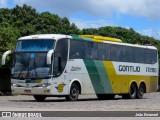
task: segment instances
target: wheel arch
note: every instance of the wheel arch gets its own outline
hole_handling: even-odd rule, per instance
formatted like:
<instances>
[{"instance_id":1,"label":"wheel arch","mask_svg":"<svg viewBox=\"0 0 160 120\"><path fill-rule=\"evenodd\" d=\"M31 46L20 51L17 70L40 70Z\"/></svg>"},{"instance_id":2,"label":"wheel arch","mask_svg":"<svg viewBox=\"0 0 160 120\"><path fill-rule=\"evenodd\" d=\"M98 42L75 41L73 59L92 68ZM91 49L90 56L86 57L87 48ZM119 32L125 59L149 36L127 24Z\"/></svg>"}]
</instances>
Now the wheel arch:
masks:
<instances>
[{"instance_id":1,"label":"wheel arch","mask_svg":"<svg viewBox=\"0 0 160 120\"><path fill-rule=\"evenodd\" d=\"M80 80L76 79L72 79L74 80L71 80L69 87L69 91L70 93L71 86L73 83L77 84L79 88L80 92L78 93L81 94L82 90L82 82L81 84Z\"/></svg>"},{"instance_id":2,"label":"wheel arch","mask_svg":"<svg viewBox=\"0 0 160 120\"><path fill-rule=\"evenodd\" d=\"M129 91L131 84L135 84L137 89L138 89L138 83L134 80L129 83L129 88L128 86L129 90L128 88Z\"/></svg>"}]
</instances>

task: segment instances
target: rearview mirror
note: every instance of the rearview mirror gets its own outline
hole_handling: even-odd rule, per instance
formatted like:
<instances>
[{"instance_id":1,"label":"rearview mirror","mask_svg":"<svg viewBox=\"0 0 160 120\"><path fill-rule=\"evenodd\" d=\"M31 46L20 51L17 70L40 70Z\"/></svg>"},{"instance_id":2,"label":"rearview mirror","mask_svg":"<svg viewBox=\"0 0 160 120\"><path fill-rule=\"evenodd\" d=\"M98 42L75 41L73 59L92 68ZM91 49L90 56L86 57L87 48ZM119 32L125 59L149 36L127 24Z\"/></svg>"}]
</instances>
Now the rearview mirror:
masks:
<instances>
[{"instance_id":1,"label":"rearview mirror","mask_svg":"<svg viewBox=\"0 0 160 120\"><path fill-rule=\"evenodd\" d=\"M2 65L5 65L6 57L13 52L10 50L9 50L5 52L2 57Z\"/></svg>"},{"instance_id":2,"label":"rearview mirror","mask_svg":"<svg viewBox=\"0 0 160 120\"><path fill-rule=\"evenodd\" d=\"M51 59L52 55L54 52L54 50L50 50L47 54L47 59L46 57L47 65L50 65L51 63Z\"/></svg>"}]
</instances>

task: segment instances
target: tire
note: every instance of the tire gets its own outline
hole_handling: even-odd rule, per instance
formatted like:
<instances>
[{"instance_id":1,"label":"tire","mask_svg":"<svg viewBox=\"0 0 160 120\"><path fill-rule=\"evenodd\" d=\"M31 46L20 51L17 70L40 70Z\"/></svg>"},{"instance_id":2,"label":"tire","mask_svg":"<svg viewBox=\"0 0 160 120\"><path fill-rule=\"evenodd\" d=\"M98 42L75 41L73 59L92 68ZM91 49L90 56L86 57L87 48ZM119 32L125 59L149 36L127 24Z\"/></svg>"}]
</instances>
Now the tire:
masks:
<instances>
[{"instance_id":1,"label":"tire","mask_svg":"<svg viewBox=\"0 0 160 120\"><path fill-rule=\"evenodd\" d=\"M70 91L70 95L66 96L66 100L70 101L74 101L78 100L80 90L79 89L78 85L75 83L74 82L71 86Z\"/></svg>"},{"instance_id":2,"label":"tire","mask_svg":"<svg viewBox=\"0 0 160 120\"><path fill-rule=\"evenodd\" d=\"M136 98L137 88L135 83L132 83L130 87L130 90L128 95L129 97L129 99L135 99Z\"/></svg>"},{"instance_id":3,"label":"tire","mask_svg":"<svg viewBox=\"0 0 160 120\"><path fill-rule=\"evenodd\" d=\"M137 91L137 97L136 95L137 99L142 99L144 95L145 91L145 87L144 84L141 83L138 90Z\"/></svg>"},{"instance_id":4,"label":"tire","mask_svg":"<svg viewBox=\"0 0 160 120\"><path fill-rule=\"evenodd\" d=\"M47 96L41 95L34 95L35 100L39 102L41 102L45 101L46 97Z\"/></svg>"},{"instance_id":5,"label":"tire","mask_svg":"<svg viewBox=\"0 0 160 120\"><path fill-rule=\"evenodd\" d=\"M98 99L101 100L109 100L114 99L115 95L116 94L97 94Z\"/></svg>"},{"instance_id":6,"label":"tire","mask_svg":"<svg viewBox=\"0 0 160 120\"><path fill-rule=\"evenodd\" d=\"M122 97L124 99L135 99L137 95L137 88L135 83L132 83L130 87L129 93L127 94L123 94Z\"/></svg>"}]
</instances>

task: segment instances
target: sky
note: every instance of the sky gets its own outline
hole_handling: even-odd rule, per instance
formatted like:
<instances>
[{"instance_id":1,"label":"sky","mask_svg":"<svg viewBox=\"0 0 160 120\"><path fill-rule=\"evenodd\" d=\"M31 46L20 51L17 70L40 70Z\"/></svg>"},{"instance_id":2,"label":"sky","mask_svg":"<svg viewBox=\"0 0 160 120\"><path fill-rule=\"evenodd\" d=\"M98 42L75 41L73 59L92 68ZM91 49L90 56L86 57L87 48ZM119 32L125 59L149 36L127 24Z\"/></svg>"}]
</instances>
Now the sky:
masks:
<instances>
[{"instance_id":1,"label":"sky","mask_svg":"<svg viewBox=\"0 0 160 120\"><path fill-rule=\"evenodd\" d=\"M153 37L160 40L160 0L0 0L0 8L14 8L17 4L21 6L25 4L29 5L36 9L39 13L48 11L52 13L53 14L57 14L61 17L68 17L71 22L71 23L75 23L80 29L87 28L96 28L104 26L118 26L128 28L132 28L137 32L141 34Z\"/></svg>"}]
</instances>

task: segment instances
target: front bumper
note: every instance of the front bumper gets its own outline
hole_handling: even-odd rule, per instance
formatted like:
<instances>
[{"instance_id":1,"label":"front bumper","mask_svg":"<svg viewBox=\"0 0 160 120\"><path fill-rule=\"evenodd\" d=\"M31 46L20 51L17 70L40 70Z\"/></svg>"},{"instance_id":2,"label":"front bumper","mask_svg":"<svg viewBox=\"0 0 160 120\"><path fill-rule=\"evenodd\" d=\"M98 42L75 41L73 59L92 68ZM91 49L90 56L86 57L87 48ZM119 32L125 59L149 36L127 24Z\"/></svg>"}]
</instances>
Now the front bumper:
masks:
<instances>
[{"instance_id":1,"label":"front bumper","mask_svg":"<svg viewBox=\"0 0 160 120\"><path fill-rule=\"evenodd\" d=\"M47 87L39 87L33 88L19 87L13 87L12 85L11 90L12 88L12 93L13 95L17 94L28 95L50 95L50 89Z\"/></svg>"}]
</instances>

